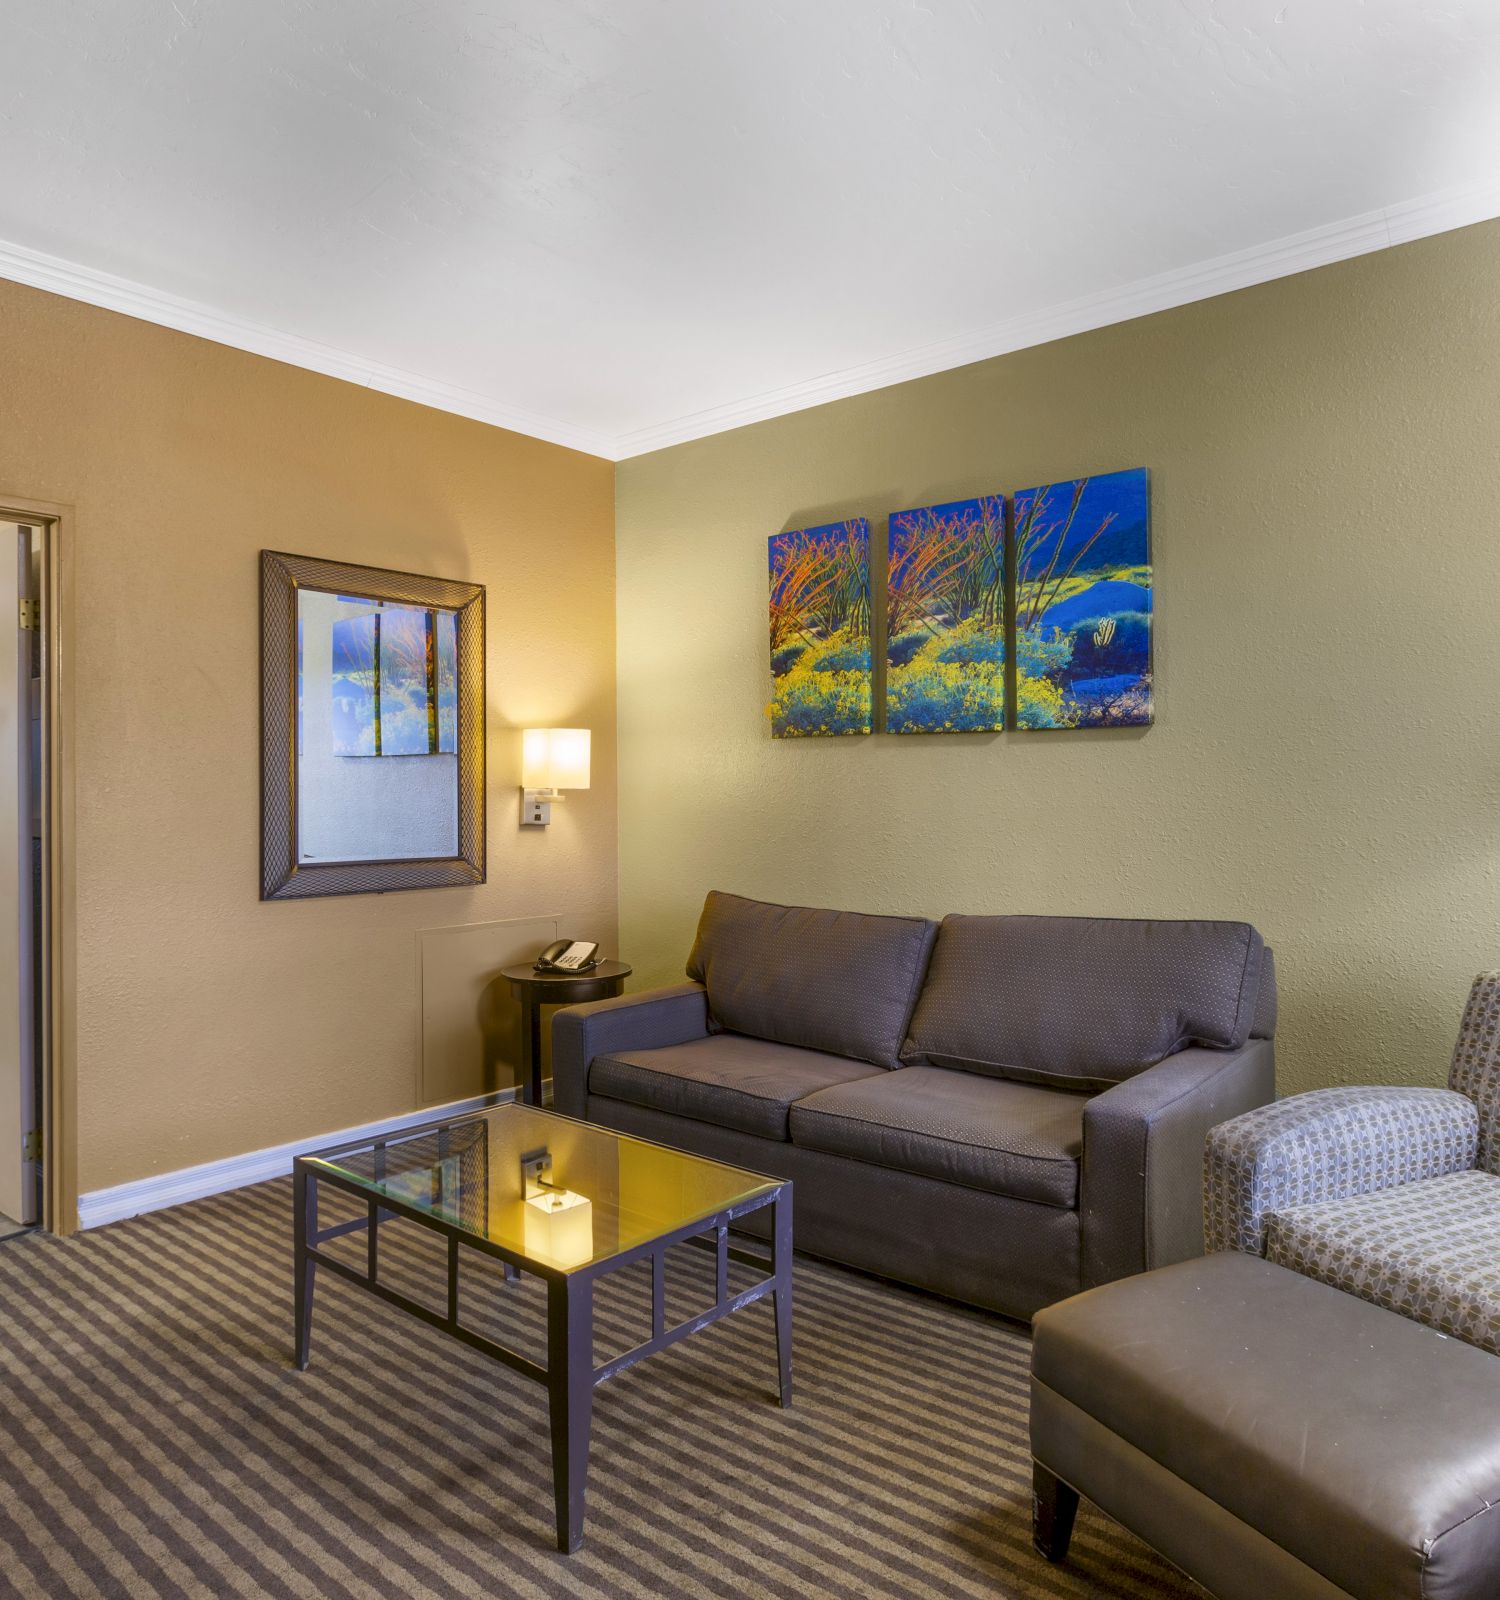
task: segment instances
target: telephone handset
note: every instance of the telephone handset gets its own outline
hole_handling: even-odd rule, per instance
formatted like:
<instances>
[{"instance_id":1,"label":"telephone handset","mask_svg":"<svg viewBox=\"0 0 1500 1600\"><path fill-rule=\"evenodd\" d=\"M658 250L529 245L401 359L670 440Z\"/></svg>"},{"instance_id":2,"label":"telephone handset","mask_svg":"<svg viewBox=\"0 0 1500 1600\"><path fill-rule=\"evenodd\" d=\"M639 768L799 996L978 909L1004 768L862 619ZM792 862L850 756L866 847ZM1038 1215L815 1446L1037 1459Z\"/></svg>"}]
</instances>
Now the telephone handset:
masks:
<instances>
[{"instance_id":1,"label":"telephone handset","mask_svg":"<svg viewBox=\"0 0 1500 1600\"><path fill-rule=\"evenodd\" d=\"M534 971L541 972L583 973L598 965L598 944L585 941L572 941L564 939L554 942L541 951L534 964Z\"/></svg>"}]
</instances>

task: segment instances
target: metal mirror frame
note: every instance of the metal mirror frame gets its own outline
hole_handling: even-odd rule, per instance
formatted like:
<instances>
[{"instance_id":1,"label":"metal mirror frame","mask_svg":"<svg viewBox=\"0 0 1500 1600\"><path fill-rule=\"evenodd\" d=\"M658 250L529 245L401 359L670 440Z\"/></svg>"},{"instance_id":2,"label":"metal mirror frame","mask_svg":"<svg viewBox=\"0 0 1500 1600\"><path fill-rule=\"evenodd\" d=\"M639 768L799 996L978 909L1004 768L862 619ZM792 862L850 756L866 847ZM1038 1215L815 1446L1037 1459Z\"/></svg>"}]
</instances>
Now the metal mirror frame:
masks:
<instances>
[{"instance_id":1,"label":"metal mirror frame","mask_svg":"<svg viewBox=\"0 0 1500 1600\"><path fill-rule=\"evenodd\" d=\"M261 619L261 900L268 901L478 884L486 881L486 772L485 589L482 585L263 550L260 559ZM303 589L422 607L439 607L456 611L458 695L458 854L452 857L317 863L298 862L297 683L297 595Z\"/></svg>"}]
</instances>

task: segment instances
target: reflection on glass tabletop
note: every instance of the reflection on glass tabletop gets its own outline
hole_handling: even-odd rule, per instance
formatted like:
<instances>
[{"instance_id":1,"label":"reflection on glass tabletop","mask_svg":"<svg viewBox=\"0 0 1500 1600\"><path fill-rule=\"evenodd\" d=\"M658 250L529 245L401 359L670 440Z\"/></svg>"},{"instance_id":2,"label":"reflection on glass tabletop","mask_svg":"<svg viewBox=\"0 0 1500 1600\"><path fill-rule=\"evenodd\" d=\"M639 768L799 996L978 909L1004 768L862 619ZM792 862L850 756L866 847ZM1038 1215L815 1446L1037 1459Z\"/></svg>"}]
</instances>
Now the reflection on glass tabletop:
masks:
<instances>
[{"instance_id":1,"label":"reflection on glass tabletop","mask_svg":"<svg viewBox=\"0 0 1500 1600\"><path fill-rule=\"evenodd\" d=\"M334 1154L308 1157L308 1165L348 1179L373 1197L387 1197L541 1264L567 1271L595 1263L770 1192L782 1182L525 1105L508 1104L443 1124L387 1137Z\"/></svg>"}]
</instances>

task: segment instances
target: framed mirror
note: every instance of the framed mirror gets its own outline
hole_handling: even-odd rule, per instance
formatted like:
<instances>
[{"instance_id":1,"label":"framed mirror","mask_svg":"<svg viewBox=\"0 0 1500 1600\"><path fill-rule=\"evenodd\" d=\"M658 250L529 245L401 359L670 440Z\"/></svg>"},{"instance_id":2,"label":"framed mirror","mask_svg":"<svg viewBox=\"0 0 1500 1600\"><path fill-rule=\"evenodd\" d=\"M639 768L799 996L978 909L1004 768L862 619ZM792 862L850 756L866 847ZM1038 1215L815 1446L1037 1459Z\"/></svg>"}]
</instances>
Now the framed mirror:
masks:
<instances>
[{"instance_id":1,"label":"framed mirror","mask_svg":"<svg viewBox=\"0 0 1500 1600\"><path fill-rule=\"evenodd\" d=\"M262 901L471 884L485 882L485 593L484 586L271 551L261 551L261 661Z\"/></svg>"}]
</instances>

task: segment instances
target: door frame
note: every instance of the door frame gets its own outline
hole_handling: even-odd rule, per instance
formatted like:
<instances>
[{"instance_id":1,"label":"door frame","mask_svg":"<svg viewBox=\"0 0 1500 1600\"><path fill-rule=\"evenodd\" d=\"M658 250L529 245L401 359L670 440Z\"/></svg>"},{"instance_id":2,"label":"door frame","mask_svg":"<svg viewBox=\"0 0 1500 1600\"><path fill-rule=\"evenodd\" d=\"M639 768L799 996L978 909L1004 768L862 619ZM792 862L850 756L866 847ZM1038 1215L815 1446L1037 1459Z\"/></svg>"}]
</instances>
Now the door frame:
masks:
<instances>
[{"instance_id":1,"label":"door frame","mask_svg":"<svg viewBox=\"0 0 1500 1600\"><path fill-rule=\"evenodd\" d=\"M40 529L42 550L41 608L44 652L42 722L43 983L42 1050L43 1229L69 1235L78 1227L76 967L74 664L75 572L73 507L21 497L0 490L0 521L17 522Z\"/></svg>"}]
</instances>

